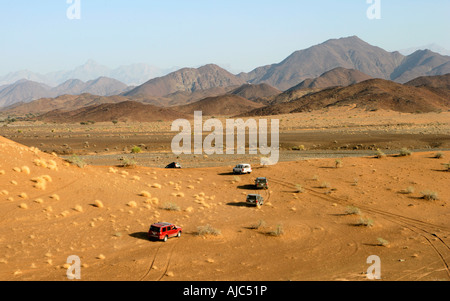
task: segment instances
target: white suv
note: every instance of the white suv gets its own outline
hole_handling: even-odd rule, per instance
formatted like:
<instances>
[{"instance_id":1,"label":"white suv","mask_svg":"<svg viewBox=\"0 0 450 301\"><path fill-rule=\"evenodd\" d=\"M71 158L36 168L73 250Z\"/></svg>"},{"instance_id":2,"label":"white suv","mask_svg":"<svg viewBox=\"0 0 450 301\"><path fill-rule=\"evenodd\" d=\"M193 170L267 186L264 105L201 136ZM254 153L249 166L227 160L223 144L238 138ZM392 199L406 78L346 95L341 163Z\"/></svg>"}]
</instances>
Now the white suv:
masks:
<instances>
[{"instance_id":1,"label":"white suv","mask_svg":"<svg viewBox=\"0 0 450 301\"><path fill-rule=\"evenodd\" d=\"M237 166L233 168L233 173L242 174L248 174L252 172L252 169L250 164L238 164Z\"/></svg>"}]
</instances>

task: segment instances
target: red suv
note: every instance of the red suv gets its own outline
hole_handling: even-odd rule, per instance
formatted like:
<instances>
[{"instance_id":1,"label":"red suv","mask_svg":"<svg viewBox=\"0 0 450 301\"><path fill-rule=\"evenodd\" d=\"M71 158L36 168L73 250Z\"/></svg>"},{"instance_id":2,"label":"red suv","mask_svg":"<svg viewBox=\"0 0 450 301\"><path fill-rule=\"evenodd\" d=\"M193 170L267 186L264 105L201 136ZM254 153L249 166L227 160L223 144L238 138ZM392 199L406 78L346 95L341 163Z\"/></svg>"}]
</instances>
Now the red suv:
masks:
<instances>
[{"instance_id":1,"label":"red suv","mask_svg":"<svg viewBox=\"0 0 450 301\"><path fill-rule=\"evenodd\" d=\"M160 222L158 223L152 224L148 232L149 239L153 239L162 240L165 242L169 239L167 238L176 237L180 237L182 232L182 228L178 227L173 224L164 222Z\"/></svg>"}]
</instances>

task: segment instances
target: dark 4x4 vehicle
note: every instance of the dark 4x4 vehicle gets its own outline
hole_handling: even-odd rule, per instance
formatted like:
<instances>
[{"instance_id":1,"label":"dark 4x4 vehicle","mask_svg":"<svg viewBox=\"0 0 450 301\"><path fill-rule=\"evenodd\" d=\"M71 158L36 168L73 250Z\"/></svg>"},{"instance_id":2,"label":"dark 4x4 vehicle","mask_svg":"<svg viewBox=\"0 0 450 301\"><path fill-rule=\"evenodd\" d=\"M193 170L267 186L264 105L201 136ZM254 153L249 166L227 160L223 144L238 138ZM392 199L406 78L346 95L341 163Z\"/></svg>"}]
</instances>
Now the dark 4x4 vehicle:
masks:
<instances>
[{"instance_id":1,"label":"dark 4x4 vehicle","mask_svg":"<svg viewBox=\"0 0 450 301\"><path fill-rule=\"evenodd\" d=\"M257 179L256 177L255 184L256 188L260 189L258 188L268 189L268 182L267 178L263 177L258 177Z\"/></svg>"},{"instance_id":2,"label":"dark 4x4 vehicle","mask_svg":"<svg viewBox=\"0 0 450 301\"><path fill-rule=\"evenodd\" d=\"M164 168L170 169L177 168L181 168L181 164L177 162L173 162L169 164Z\"/></svg>"},{"instance_id":3,"label":"dark 4x4 vehicle","mask_svg":"<svg viewBox=\"0 0 450 301\"><path fill-rule=\"evenodd\" d=\"M178 227L173 224L164 222L160 222L158 223L152 224L148 232L148 236L150 239L163 240L165 243L169 238L174 237L180 237L182 233L182 228Z\"/></svg>"},{"instance_id":4,"label":"dark 4x4 vehicle","mask_svg":"<svg viewBox=\"0 0 450 301\"><path fill-rule=\"evenodd\" d=\"M246 203L254 205L259 206L263 205L264 201L262 196L257 194L248 194L250 195L247 195Z\"/></svg>"}]
</instances>

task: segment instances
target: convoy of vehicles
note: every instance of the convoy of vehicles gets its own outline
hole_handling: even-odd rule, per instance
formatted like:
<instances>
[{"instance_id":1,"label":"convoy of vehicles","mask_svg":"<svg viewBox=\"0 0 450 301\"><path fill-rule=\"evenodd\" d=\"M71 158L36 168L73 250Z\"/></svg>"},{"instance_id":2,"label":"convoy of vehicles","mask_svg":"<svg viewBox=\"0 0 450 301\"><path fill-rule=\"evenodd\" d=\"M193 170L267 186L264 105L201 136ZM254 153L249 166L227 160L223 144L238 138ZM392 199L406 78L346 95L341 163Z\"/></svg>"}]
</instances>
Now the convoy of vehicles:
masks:
<instances>
[{"instance_id":1,"label":"convoy of vehicles","mask_svg":"<svg viewBox=\"0 0 450 301\"><path fill-rule=\"evenodd\" d=\"M180 237L182 233L182 227L177 226L171 223L163 222L159 222L151 225L148 234L149 239L160 240L166 242L169 238L176 237ZM259 194L248 194L246 198L246 203L253 206L262 206L264 203L264 198ZM248 174L252 172L251 164L237 164L233 169L233 174ZM268 189L268 179L264 177L259 177L255 179L255 185L256 189ZM181 168L181 164L177 162L173 162L165 167L167 168Z\"/></svg>"}]
</instances>

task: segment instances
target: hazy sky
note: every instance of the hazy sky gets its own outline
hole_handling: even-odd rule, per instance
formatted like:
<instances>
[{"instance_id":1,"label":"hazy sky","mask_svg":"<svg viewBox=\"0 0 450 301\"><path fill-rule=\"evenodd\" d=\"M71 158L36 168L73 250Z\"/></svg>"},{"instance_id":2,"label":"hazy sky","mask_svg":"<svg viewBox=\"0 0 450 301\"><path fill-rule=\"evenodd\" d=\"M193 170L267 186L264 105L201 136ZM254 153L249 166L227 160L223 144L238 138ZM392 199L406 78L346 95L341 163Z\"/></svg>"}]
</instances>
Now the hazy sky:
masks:
<instances>
[{"instance_id":1,"label":"hazy sky","mask_svg":"<svg viewBox=\"0 0 450 301\"><path fill-rule=\"evenodd\" d=\"M450 0L381 0L381 19L369 19L367 13L371 0L211 0L80 0L80 19L68 19L67 10L78 0L0 0L0 75L24 69L42 73L73 68L84 63L89 59L112 68L133 63L146 63L163 68L200 66L209 63L215 63L233 72L249 71L258 66L279 62L296 50L304 49L329 39L356 35L367 42L390 51L436 43L450 50Z\"/></svg>"}]
</instances>

